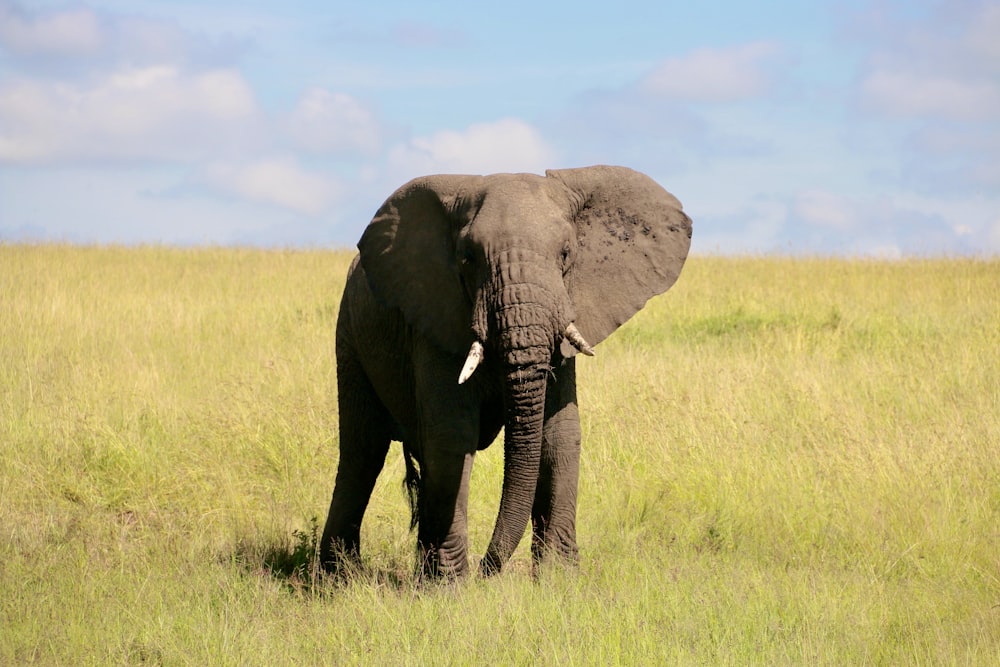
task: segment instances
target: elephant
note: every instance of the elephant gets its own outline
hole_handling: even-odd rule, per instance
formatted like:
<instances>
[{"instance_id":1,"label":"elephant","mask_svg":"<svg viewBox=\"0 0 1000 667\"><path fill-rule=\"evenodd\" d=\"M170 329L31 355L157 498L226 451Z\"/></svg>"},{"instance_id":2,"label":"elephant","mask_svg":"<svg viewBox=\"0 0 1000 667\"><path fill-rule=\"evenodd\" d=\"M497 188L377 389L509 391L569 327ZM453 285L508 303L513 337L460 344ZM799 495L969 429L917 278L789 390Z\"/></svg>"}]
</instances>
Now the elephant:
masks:
<instances>
[{"instance_id":1,"label":"elephant","mask_svg":"<svg viewBox=\"0 0 1000 667\"><path fill-rule=\"evenodd\" d=\"M318 555L324 571L341 572L360 561L360 526L391 441L402 442L412 514L411 529L417 529L418 577L454 579L468 574L467 504L473 458L504 430L503 483L494 532L479 567L482 576L500 572L532 522L531 554L536 565L551 553L577 563L576 514L581 438L576 386L576 354L594 355L594 347L678 278L691 244L692 224L679 201L649 177L629 168L599 165L534 174L436 175L417 178L400 187L383 203L363 233L346 281L336 327L340 461Z\"/></svg>"}]
</instances>

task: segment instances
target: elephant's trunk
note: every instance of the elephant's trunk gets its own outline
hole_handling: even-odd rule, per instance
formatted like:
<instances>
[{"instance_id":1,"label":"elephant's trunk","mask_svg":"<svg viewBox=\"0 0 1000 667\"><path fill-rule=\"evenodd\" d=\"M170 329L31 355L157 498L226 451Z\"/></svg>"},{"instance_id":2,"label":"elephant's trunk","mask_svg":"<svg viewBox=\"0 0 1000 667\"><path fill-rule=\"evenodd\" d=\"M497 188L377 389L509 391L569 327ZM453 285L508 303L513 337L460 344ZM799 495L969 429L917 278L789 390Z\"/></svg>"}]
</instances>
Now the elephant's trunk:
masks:
<instances>
[{"instance_id":1,"label":"elephant's trunk","mask_svg":"<svg viewBox=\"0 0 1000 667\"><path fill-rule=\"evenodd\" d=\"M509 367L504 386L505 413L504 466L504 477L500 505L493 535L481 565L482 574L489 575L499 572L516 548L527 527L533 502L539 471L546 385L548 366L544 365Z\"/></svg>"},{"instance_id":2,"label":"elephant's trunk","mask_svg":"<svg viewBox=\"0 0 1000 667\"><path fill-rule=\"evenodd\" d=\"M482 573L489 575L498 572L514 551L524 533L529 521L539 474L546 387L553 352L565 325L568 300L558 276L551 277L559 289L544 289L528 263L501 264L489 292L492 305L488 310L491 349L504 368L503 395L505 412L504 477L501 500L493 536L481 564Z\"/></svg>"}]
</instances>

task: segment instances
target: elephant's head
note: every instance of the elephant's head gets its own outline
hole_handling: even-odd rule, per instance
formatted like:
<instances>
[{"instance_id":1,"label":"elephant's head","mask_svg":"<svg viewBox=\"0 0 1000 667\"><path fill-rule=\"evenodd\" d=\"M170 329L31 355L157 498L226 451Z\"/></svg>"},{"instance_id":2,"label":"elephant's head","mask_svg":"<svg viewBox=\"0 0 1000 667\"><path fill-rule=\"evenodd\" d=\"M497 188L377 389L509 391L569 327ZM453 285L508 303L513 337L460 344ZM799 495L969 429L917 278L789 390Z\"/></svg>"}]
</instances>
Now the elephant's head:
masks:
<instances>
[{"instance_id":1,"label":"elephant's head","mask_svg":"<svg viewBox=\"0 0 1000 667\"><path fill-rule=\"evenodd\" d=\"M505 417L505 475L497 524L483 564L484 572L496 571L510 556L527 526L538 475L547 375L554 361L591 350L643 306L649 298L668 289L678 277L690 247L691 223L678 200L645 175L623 167L596 166L586 168L547 171L545 177L529 174L501 174L486 176L439 175L415 179L399 189L382 205L359 243L362 263L373 291L381 301L402 311L409 324L456 358L456 383L468 380L483 357L493 357L503 370Z\"/></svg>"}]
</instances>

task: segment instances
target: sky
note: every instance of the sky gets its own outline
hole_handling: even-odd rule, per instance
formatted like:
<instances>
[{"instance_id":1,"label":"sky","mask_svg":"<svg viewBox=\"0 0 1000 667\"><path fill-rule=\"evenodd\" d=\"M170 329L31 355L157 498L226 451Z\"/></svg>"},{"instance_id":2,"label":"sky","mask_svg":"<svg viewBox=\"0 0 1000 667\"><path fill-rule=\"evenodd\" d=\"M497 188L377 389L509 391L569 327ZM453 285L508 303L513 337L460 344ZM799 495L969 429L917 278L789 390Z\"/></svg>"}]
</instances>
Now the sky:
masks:
<instances>
[{"instance_id":1,"label":"sky","mask_svg":"<svg viewBox=\"0 0 1000 667\"><path fill-rule=\"evenodd\" d=\"M1000 254L1000 0L762 0L758 2L642 0L551 2L348 2L233 0L115 0L95 1L0 0L0 241L351 248L381 202L408 179L432 173L533 172L592 164L620 164L645 172L678 197L694 222L692 252L810 254L883 257Z\"/></svg>"}]
</instances>

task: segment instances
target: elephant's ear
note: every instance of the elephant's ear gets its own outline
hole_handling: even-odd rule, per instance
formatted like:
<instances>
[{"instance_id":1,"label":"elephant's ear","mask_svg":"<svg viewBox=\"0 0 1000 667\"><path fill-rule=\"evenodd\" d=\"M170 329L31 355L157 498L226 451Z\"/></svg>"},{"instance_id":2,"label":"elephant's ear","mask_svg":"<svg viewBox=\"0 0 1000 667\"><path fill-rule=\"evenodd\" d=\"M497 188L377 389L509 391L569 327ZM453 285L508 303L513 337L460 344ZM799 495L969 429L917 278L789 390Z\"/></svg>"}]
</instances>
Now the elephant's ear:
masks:
<instances>
[{"instance_id":1,"label":"elephant's ear","mask_svg":"<svg viewBox=\"0 0 1000 667\"><path fill-rule=\"evenodd\" d=\"M401 310L408 322L444 349L457 355L466 353L474 338L471 330L472 308L457 272L455 254L455 238L464 221L456 206L463 190L474 185L475 176L441 175L414 179L394 192L379 209L359 241L360 259L372 291L381 303Z\"/></svg>"},{"instance_id":2,"label":"elephant's ear","mask_svg":"<svg viewBox=\"0 0 1000 667\"><path fill-rule=\"evenodd\" d=\"M547 171L545 175L567 186L576 205L575 218L578 231L578 249L571 273L567 275L567 286L577 314L576 325L588 342L595 345L608 336L642 307L648 299L667 290L676 281L688 254L691 240L692 226L679 201L646 175L624 167L594 166L585 168Z\"/></svg>"}]
</instances>

